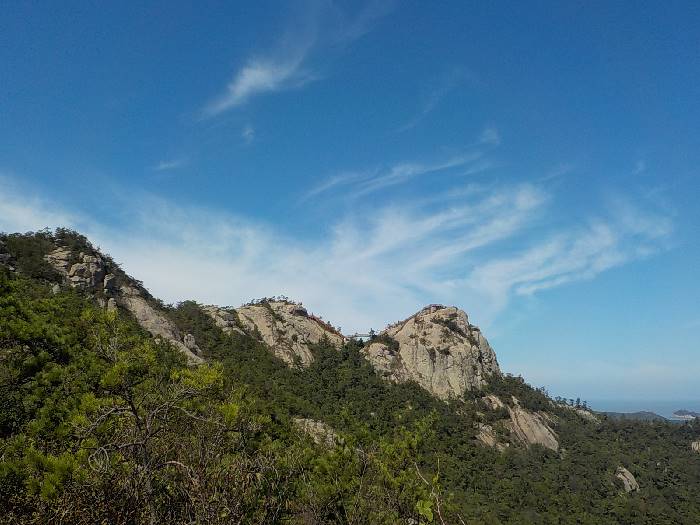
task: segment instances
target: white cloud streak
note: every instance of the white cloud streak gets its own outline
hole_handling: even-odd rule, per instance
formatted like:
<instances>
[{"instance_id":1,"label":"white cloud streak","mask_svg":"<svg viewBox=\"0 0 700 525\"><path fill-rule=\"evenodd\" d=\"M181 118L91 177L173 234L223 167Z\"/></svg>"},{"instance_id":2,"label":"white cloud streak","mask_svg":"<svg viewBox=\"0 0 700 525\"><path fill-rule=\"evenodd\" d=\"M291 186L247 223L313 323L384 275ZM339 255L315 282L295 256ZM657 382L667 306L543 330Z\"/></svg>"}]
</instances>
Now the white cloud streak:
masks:
<instances>
[{"instance_id":1,"label":"white cloud streak","mask_svg":"<svg viewBox=\"0 0 700 525\"><path fill-rule=\"evenodd\" d=\"M393 6L393 2L379 1L371 1L352 16L348 15L332 2L310 2L308 11L291 26L273 51L265 53L259 53L249 59L233 76L223 93L208 103L202 111L203 117L213 117L225 112L242 106L256 96L300 87L318 78L309 63L311 57L318 49L333 46L337 48L345 46L367 33L377 19L387 14Z\"/></svg>"},{"instance_id":2,"label":"white cloud streak","mask_svg":"<svg viewBox=\"0 0 700 525\"><path fill-rule=\"evenodd\" d=\"M479 323L487 323L517 296L534 294L575 281L590 279L608 269L639 259L663 249L673 227L668 217L640 209L625 201L616 202L608 216L590 219L587 225L551 227L540 231L553 197L536 185L524 184L450 192L441 199L396 203L375 207L371 213L348 215L330 227L320 239L304 239L282 235L269 226L251 220L146 197L131 199L127 223L117 226L100 222L98 217L78 218L55 204L3 186L0 192L0 231L20 231L65 225L80 229L124 265L126 270L144 282L155 295L172 302L190 298L205 303L236 305L256 297L283 294L304 301L308 307L349 331L375 329L412 313L425 304L435 302L455 304L469 311Z\"/></svg>"},{"instance_id":3,"label":"white cloud streak","mask_svg":"<svg viewBox=\"0 0 700 525\"><path fill-rule=\"evenodd\" d=\"M154 171L165 171L174 170L182 167L187 163L186 159L174 159L172 160L167 160L161 161L156 165L153 168Z\"/></svg>"},{"instance_id":4,"label":"white cloud streak","mask_svg":"<svg viewBox=\"0 0 700 525\"><path fill-rule=\"evenodd\" d=\"M287 58L261 58L251 59L234 77L227 87L224 93L207 105L204 111L205 116L215 116L227 110L240 106L256 95L287 89L296 86L300 86L309 81L312 77L302 72L301 67L307 51L306 49L302 49L292 56Z\"/></svg>"},{"instance_id":5,"label":"white cloud streak","mask_svg":"<svg viewBox=\"0 0 700 525\"><path fill-rule=\"evenodd\" d=\"M458 174L467 175L476 173L490 168L492 164L484 162L476 163L482 156L482 152L472 152L458 155L434 163L408 162L398 163L386 169L377 168L363 172L345 172L330 177L314 187L304 195L304 200L315 197L333 190L342 190L345 197L356 198L385 189L389 187L401 185L423 176L449 171L458 168L465 168Z\"/></svg>"}]
</instances>

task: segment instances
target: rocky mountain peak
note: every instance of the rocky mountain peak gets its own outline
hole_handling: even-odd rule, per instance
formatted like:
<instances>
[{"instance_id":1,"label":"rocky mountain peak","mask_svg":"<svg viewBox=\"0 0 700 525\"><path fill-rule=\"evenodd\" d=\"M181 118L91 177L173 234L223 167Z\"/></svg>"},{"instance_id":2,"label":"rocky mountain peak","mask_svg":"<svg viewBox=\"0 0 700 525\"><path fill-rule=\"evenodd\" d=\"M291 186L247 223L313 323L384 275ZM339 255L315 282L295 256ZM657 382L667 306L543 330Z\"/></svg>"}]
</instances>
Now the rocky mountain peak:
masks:
<instances>
[{"instance_id":1,"label":"rocky mountain peak","mask_svg":"<svg viewBox=\"0 0 700 525\"><path fill-rule=\"evenodd\" d=\"M397 382L414 381L435 395L443 399L462 396L465 391L483 387L488 376L501 373L495 354L477 326L470 324L466 313L455 306L429 305L407 319L390 326L379 334L368 346L366 350L368 359L384 376Z\"/></svg>"},{"instance_id":2,"label":"rocky mountain peak","mask_svg":"<svg viewBox=\"0 0 700 525\"><path fill-rule=\"evenodd\" d=\"M275 355L290 365L298 364L302 366L307 366L314 360L310 345L319 343L325 339L335 346L340 347L346 339L329 324L312 315L300 304L285 300L263 300L257 303L249 304L236 309L235 313L242 328L249 333L258 337L268 345Z\"/></svg>"}]
</instances>

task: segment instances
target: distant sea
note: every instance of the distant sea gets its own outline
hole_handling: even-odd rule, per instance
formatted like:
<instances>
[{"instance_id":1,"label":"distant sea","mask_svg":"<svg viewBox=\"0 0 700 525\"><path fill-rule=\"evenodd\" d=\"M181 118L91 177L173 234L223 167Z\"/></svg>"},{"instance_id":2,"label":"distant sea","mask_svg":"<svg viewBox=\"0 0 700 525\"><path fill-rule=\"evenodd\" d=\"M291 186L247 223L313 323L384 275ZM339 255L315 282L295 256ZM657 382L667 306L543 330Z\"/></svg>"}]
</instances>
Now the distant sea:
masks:
<instances>
[{"instance_id":1,"label":"distant sea","mask_svg":"<svg viewBox=\"0 0 700 525\"><path fill-rule=\"evenodd\" d=\"M604 400L592 400L588 401L589 406L595 411L606 412L619 412L628 413L644 411L653 412L668 419L674 420L679 419L672 416L675 411L683 409L700 413L700 400L614 400L606 399Z\"/></svg>"}]
</instances>

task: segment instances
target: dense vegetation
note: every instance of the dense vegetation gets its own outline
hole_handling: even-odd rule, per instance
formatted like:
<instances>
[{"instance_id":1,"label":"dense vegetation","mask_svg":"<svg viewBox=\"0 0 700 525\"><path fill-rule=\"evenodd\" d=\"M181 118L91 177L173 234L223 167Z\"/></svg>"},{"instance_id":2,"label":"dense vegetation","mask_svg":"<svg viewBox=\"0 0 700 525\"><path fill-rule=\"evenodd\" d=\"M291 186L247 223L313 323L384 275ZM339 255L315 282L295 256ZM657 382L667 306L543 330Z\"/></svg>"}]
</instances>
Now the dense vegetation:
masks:
<instances>
[{"instance_id":1,"label":"dense vegetation","mask_svg":"<svg viewBox=\"0 0 700 525\"><path fill-rule=\"evenodd\" d=\"M40 236L3 237L20 271L10 272L0 264L0 522L15 523L598 523L659 524L700 523L700 457L688 444L700 437L700 423L680 425L605 419L599 424L582 420L572 408L553 403L545 392L531 388L521 378L493 377L487 389L507 402L515 395L525 408L552 413L561 445L561 452L512 446L502 452L475 443L476 423L488 423L505 435L498 412L489 412L474 392L461 402L443 403L413 384L396 385L383 380L363 359L361 342L351 342L340 350L322 344L314 348L315 360L308 369L286 367L252 336L223 333L195 302L184 302L167 310L183 332L193 333L209 364L189 369L182 356L165 343L157 343L126 314L100 310L89 298L69 290L52 293L50 284L58 279L41 262L56 238ZM342 436L335 446L317 445L294 425L295 416L325 421ZM642 486L638 492L625 494L613 475L620 464L630 469Z\"/></svg>"}]
</instances>

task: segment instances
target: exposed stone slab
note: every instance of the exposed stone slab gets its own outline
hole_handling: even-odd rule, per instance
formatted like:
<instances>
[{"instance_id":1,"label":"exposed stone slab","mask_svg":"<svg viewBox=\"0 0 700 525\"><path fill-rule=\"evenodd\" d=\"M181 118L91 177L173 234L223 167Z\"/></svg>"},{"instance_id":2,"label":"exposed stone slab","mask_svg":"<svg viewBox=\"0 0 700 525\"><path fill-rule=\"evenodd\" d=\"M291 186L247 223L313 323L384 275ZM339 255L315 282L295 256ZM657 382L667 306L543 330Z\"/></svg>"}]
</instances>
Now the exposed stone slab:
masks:
<instances>
[{"instance_id":1,"label":"exposed stone slab","mask_svg":"<svg viewBox=\"0 0 700 525\"><path fill-rule=\"evenodd\" d=\"M616 469L616 478L622 481L625 492L629 493L634 491L638 491L640 487L637 481L631 472L622 466L621 466Z\"/></svg>"},{"instance_id":2,"label":"exposed stone slab","mask_svg":"<svg viewBox=\"0 0 700 525\"><path fill-rule=\"evenodd\" d=\"M192 349L197 347L192 336L189 341L190 347L184 343L182 338L175 324L162 313L151 306L143 296L141 291L137 288L129 285L122 285L120 288L120 294L117 299L117 303L132 313L140 325L154 336L163 338L171 343L187 356L188 361L193 364L201 363L203 360L200 356L194 353Z\"/></svg>"}]
</instances>

